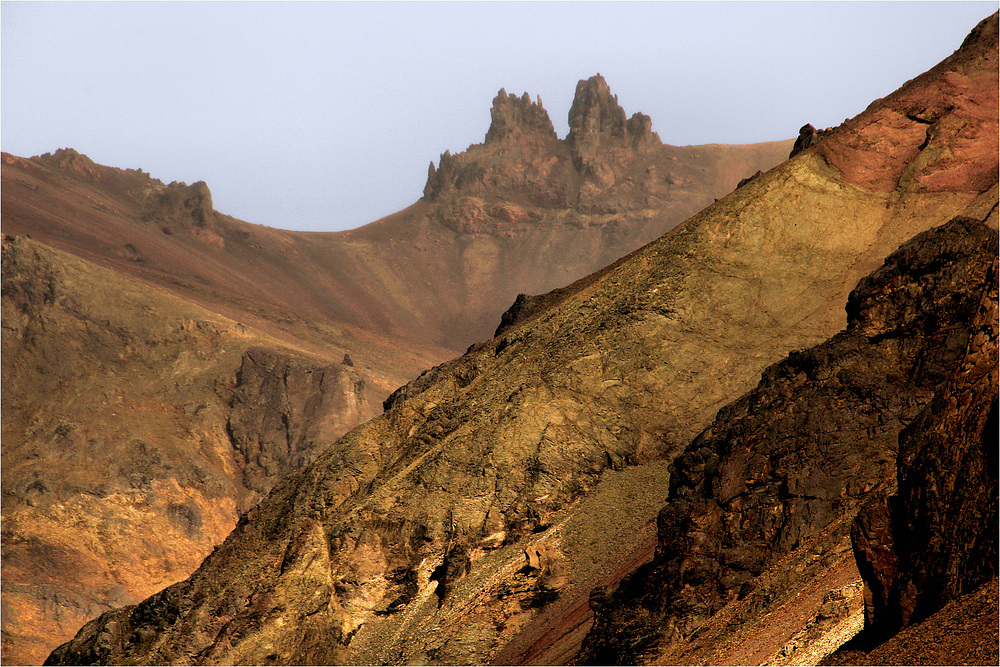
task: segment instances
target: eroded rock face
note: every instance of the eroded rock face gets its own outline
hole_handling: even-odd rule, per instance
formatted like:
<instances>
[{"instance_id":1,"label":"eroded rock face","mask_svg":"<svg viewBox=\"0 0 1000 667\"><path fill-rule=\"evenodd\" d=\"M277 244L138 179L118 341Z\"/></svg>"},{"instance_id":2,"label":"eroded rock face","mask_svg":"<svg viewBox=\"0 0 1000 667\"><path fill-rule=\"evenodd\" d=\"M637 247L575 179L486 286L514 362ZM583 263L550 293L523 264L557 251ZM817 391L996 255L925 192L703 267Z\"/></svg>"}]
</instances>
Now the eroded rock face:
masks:
<instances>
[{"instance_id":1,"label":"eroded rock face","mask_svg":"<svg viewBox=\"0 0 1000 667\"><path fill-rule=\"evenodd\" d=\"M626 145L627 125L625 112L619 105L616 97L612 95L609 86L600 74L578 83L573 103L569 112L569 120L570 132L567 138L576 168L581 171L592 169L598 156L615 149L621 149Z\"/></svg>"},{"instance_id":2,"label":"eroded rock face","mask_svg":"<svg viewBox=\"0 0 1000 667\"><path fill-rule=\"evenodd\" d=\"M532 102L526 93L519 98L502 90L493 101L491 126L484 145L473 146L460 155L442 154L437 169L431 164L424 193L427 200L449 204L442 217L444 223L472 233L522 236L532 225L551 224L548 208L569 208L584 216L633 214L637 219L630 226L643 226L649 222L634 214L666 206L672 208L682 205L692 214L697 208L680 203L688 198L708 204L707 191L729 192L739 179L738 174L770 167L760 163L763 154L755 157L721 147L665 147L652 129L652 119L639 112L628 118L604 78L599 75L578 82L569 115L570 132L565 140L559 140L540 101ZM512 215L507 207L497 207L491 198L506 193L514 194L508 203L521 207ZM637 233L638 229L621 230L625 235ZM727 153L725 166L720 162L721 152ZM622 246L622 255L635 247ZM593 225L596 219L576 223Z\"/></svg>"},{"instance_id":3,"label":"eroded rock face","mask_svg":"<svg viewBox=\"0 0 1000 667\"><path fill-rule=\"evenodd\" d=\"M342 363L322 366L258 347L244 353L233 393L232 409L227 427L234 446L242 456L243 484L257 492L266 494L277 481L308 464L337 437L359 421L366 412L365 379Z\"/></svg>"},{"instance_id":4,"label":"eroded rock face","mask_svg":"<svg viewBox=\"0 0 1000 667\"><path fill-rule=\"evenodd\" d=\"M77 632L80 624L109 608L133 603L187 576L234 527L239 514L260 499L280 476L314 458L320 450L370 413L360 371L284 350L248 328L165 293L21 237L3 237L3 627L3 660L12 664L38 664L55 644Z\"/></svg>"},{"instance_id":5,"label":"eroded rock face","mask_svg":"<svg viewBox=\"0 0 1000 667\"><path fill-rule=\"evenodd\" d=\"M975 156L995 155L999 139L995 109L998 103L998 90L994 76L998 39L998 19L994 14L976 26L957 51L943 62L910 82L894 94L873 102L863 115L847 120L841 128L848 130L826 138L811 149L820 152L827 161L841 171L849 182L884 191L900 188L917 188L930 192L947 190L958 183L976 184L983 191L995 182L997 170Z\"/></svg>"},{"instance_id":6,"label":"eroded rock face","mask_svg":"<svg viewBox=\"0 0 1000 667\"><path fill-rule=\"evenodd\" d=\"M920 415L900 434L896 494L876 497L862 509L852 528L852 539L859 567L867 585L866 626L871 640L877 641L892 635L904 627L921 622L949 602L967 594L996 577L997 553L997 322L996 261L994 257L992 289L986 289L978 305L972 336L965 344L963 357Z\"/></svg>"},{"instance_id":7,"label":"eroded rock face","mask_svg":"<svg viewBox=\"0 0 1000 667\"><path fill-rule=\"evenodd\" d=\"M163 232L169 234L182 230L192 233L205 239L211 239L219 248L224 247L224 242L219 233L221 231L217 223L210 190L204 181L199 181L189 186L184 183L174 182L165 187L156 189L147 195L148 206L145 219L160 225Z\"/></svg>"},{"instance_id":8,"label":"eroded rock face","mask_svg":"<svg viewBox=\"0 0 1000 667\"><path fill-rule=\"evenodd\" d=\"M626 578L615 593L594 599L595 623L581 652L582 661L599 664L638 663L650 660L669 643L683 641L730 601L751 596L757 578L781 557L857 508L875 491L891 484L895 470L897 436L902 428L900 461L909 457L908 434L923 429L919 415L934 412L933 391L963 364L964 350L975 340L984 353L979 377L996 385L989 372L997 343L981 333L986 318L995 315L997 236L978 220L960 218L917 237L888 258L884 266L860 283L848 300L848 329L821 346L797 353L766 370L757 389L721 411L712 426L700 435L673 464L669 500L657 519L659 540L654 561ZM939 443L968 427L973 436L965 438L982 458L982 431L994 393L973 401L971 392L957 401L971 426L959 419L940 431ZM977 485L967 504L985 503L988 508L975 513L971 526L958 519L965 503L959 503L950 517L959 529L979 528L979 519L994 520L996 485ZM979 529L937 537L940 548L969 542L969 535L984 535ZM937 459L949 480L961 475L961 452L948 462ZM985 580L977 565L970 587L956 586L964 592ZM993 536L989 531L972 551L988 550ZM906 540L914 551L923 554L926 540ZM986 474L981 463L972 463L971 473ZM920 557L937 562L941 558L930 554ZM885 514L869 515L869 524Z\"/></svg>"},{"instance_id":9,"label":"eroded rock face","mask_svg":"<svg viewBox=\"0 0 1000 667\"><path fill-rule=\"evenodd\" d=\"M539 98L534 103L526 92L520 98L501 89L494 100L491 110L491 124L486 136L486 143L502 141L509 138L516 140L520 134L536 133L546 139L557 139L552 123Z\"/></svg>"}]
</instances>

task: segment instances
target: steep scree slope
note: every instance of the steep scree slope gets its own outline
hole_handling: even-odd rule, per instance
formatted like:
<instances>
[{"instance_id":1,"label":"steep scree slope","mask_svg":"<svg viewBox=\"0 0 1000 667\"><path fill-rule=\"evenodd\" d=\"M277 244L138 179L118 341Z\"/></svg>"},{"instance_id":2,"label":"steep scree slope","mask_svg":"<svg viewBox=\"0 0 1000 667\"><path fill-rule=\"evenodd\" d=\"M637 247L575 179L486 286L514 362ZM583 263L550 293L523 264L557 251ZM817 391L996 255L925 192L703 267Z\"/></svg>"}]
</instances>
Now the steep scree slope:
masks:
<instances>
[{"instance_id":1,"label":"steep scree slope","mask_svg":"<svg viewBox=\"0 0 1000 667\"><path fill-rule=\"evenodd\" d=\"M291 476L241 519L239 526L190 578L135 606L107 612L50 657L55 662L406 662L564 661L573 656L587 628L586 602L594 585L612 583L652 554L655 517L667 493L669 462L710 423L719 409L753 387L762 371L794 350L817 345L844 327L843 306L852 287L904 241L963 212L991 187L977 179L932 182L922 177L959 153L968 174L987 174L997 165L996 49L970 39L956 55L776 169L762 175L535 316L434 370L391 403L387 413L347 434L306 469ZM835 168L819 152L827 141L851 146L870 115L887 108L920 131L891 133L881 145L859 143ZM939 77L962 78L932 142L924 146L928 125L917 113L940 95ZM913 158L897 168L893 187L883 187L885 165L868 154L889 149ZM969 136L982 142L976 151L940 151ZM958 130L946 118L992 110Z\"/></svg>"}]
</instances>

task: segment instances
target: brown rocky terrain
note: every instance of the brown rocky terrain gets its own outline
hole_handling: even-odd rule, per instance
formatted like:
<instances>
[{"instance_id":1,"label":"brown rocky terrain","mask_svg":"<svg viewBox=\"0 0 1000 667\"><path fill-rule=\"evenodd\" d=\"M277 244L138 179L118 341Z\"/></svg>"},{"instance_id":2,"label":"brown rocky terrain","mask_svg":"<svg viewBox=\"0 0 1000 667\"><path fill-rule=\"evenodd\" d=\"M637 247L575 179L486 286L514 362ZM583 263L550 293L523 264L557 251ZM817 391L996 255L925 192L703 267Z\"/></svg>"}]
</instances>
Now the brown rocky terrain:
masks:
<instances>
[{"instance_id":1,"label":"brown rocky terrain","mask_svg":"<svg viewBox=\"0 0 1000 667\"><path fill-rule=\"evenodd\" d=\"M385 414L349 432L242 516L236 528L190 577L141 602L104 613L51 655L51 663L544 663L569 661L590 629L585 608L596 585L607 594L583 657L613 639L601 630L621 611L610 588L646 559L668 571L677 547L708 545L678 572L695 586L679 620L645 624L656 637L605 655L653 657L716 637L703 651L728 649L731 663L816 660L859 627L864 598L847 534L861 500L893 475L893 437L923 409L965 356L984 285L996 285L997 45L995 15L978 28L954 55L798 153L609 268L545 300L522 299L495 337L422 376L387 400ZM480 190L491 165L471 149L462 160L445 160L429 177L427 198ZM671 488L671 465L680 454L681 481L708 530L656 536L672 514L660 512ZM590 143L572 134L573 164L608 191L625 190L615 161L596 162ZM611 128L598 144L616 150L645 135L641 118L621 128L620 114L579 113L581 128ZM540 143L552 140L531 101L506 97L493 118L525 120ZM741 438L770 429L785 441L755 440L775 450L767 458L715 433L713 423ZM797 390L809 383L814 391L803 398L809 408L830 406L830 418L797 411ZM830 427L842 424L875 453L868 457ZM519 171L558 183L558 173L529 165ZM800 462L792 445L802 435L814 459ZM741 536L743 519L753 548L741 549L725 536ZM658 615L665 599L623 613ZM583 97L601 96L598 83L583 83ZM726 455L709 466L712 442ZM592 206L583 184L576 205ZM623 597L638 579L633 576L617 589Z\"/></svg>"},{"instance_id":2,"label":"brown rocky terrain","mask_svg":"<svg viewBox=\"0 0 1000 667\"><path fill-rule=\"evenodd\" d=\"M379 413L387 393L490 333L518 292L540 293L599 267L660 234L735 186L741 175L780 163L791 145L663 147L644 120L638 141L622 142L620 125L590 122L593 111L625 117L602 78L581 83L572 146L593 145L587 165L598 169L606 157L619 188L566 198L597 178L576 163L568 141L557 140L542 106L501 93L495 102L486 143L444 158L428 179L427 197L405 211L356 231L327 234L286 232L248 224L216 211L207 184L164 183L143 172L105 167L68 148L32 159L3 155L3 662L36 663L87 620L112 606L133 603L188 575L273 483L308 463L346 431ZM519 180L527 154L560 175L556 181ZM483 165L483 179L444 183L450 168L478 170ZM549 142L541 150L534 138L540 123L548 126Z\"/></svg>"},{"instance_id":3,"label":"brown rocky terrain","mask_svg":"<svg viewBox=\"0 0 1000 667\"><path fill-rule=\"evenodd\" d=\"M238 515L264 494L281 474L308 461L335 438L379 409L382 394L362 370L342 364L343 359L306 352L160 290L25 239L5 237L3 251L3 610L5 663L39 662L43 648L104 608L140 599L187 575L232 528ZM244 434L249 424L255 426L252 438ZM262 378L260 366L274 373Z\"/></svg>"},{"instance_id":4,"label":"brown rocky terrain","mask_svg":"<svg viewBox=\"0 0 1000 667\"><path fill-rule=\"evenodd\" d=\"M845 335L767 371L758 390L721 412L714 425L697 438L673 466L670 501L659 514L659 541L654 561L629 576L612 595L598 589L592 599L597 619L580 656L583 662L688 662L693 648L720 643L719 629L708 642L704 630L711 616L732 601L758 597L756 615L787 605L769 586L762 595L755 591L757 577L789 565L781 559L811 534L827 534L797 559L834 562L846 552L848 528L864 587L865 632L855 643L870 646L893 636L902 627L923 621L947 604L996 578L997 305L996 188L990 204L976 207L988 228L963 219L913 240L888 259L884 267L861 283L848 303L849 325ZM950 94L970 80L969 71L990 60L996 68L997 28L995 16L978 26L955 56L868 111L892 124L893 110L935 90ZM995 601L986 619L987 633L981 632L918 660L929 663L946 655L952 664L995 664L998 638ZM877 347L890 346L899 363L912 337L939 350L920 350L897 370L888 370L849 340L852 333ZM890 664L913 660L912 649L898 644L867 654L846 650L838 660L863 664ZM995 166L987 173L954 164L956 171L916 175L933 189L942 182L996 182ZM862 123L860 137L822 142L820 149L832 163L853 147L882 136L881 128ZM908 168L899 166L900 147L884 144L874 163L909 179ZM963 252L980 253L974 279L964 284L954 277ZM946 94L910 117L925 121L954 111ZM886 187L887 180L847 169L845 175L857 182ZM972 149L963 136L954 148L937 148L938 155L955 155ZM917 402L899 381L904 376L907 383L925 382ZM912 636L942 634L935 622L911 632ZM801 408L815 396L827 396L824 407ZM950 123L967 129L969 116L960 111ZM929 129L922 148L928 151L939 135ZM949 317L961 317L960 334L950 332ZM974 233L965 241L948 236L971 227ZM925 292L925 270L938 297ZM834 350L846 343L848 364ZM793 400L783 387L797 383ZM820 468L798 467L822 459ZM851 527L842 519L858 514ZM849 371L856 362L864 372Z\"/></svg>"}]
</instances>

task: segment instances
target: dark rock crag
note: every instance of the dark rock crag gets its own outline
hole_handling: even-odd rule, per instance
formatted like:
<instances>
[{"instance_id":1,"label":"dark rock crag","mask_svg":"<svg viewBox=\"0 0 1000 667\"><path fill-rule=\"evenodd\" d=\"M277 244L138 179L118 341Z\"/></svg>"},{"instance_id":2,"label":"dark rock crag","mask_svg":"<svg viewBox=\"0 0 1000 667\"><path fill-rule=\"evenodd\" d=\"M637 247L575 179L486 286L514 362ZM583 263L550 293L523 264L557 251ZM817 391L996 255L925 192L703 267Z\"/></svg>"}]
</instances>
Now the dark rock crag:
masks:
<instances>
[{"instance_id":1,"label":"dark rock crag","mask_svg":"<svg viewBox=\"0 0 1000 667\"><path fill-rule=\"evenodd\" d=\"M818 135L816 128L809 123L800 128L799 132L789 156L791 158L811 146L816 142Z\"/></svg>"},{"instance_id":2,"label":"dark rock crag","mask_svg":"<svg viewBox=\"0 0 1000 667\"><path fill-rule=\"evenodd\" d=\"M917 418L900 434L896 492L892 496L878 495L864 507L853 524L851 536L860 571L866 583L866 640L877 643L897 633L901 628L921 622L953 600L970 593L997 576L997 384L997 294L995 281L979 302L971 339L966 342L963 358ZM996 258L991 273L996 277Z\"/></svg>"}]
</instances>

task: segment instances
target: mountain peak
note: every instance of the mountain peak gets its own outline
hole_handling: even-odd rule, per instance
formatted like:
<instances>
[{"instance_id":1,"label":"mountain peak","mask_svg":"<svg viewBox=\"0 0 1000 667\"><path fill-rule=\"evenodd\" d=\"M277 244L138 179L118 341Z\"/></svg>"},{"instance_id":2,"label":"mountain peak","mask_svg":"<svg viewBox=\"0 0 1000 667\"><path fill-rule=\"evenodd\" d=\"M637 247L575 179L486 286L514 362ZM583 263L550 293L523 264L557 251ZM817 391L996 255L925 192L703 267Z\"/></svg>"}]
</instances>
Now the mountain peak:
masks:
<instances>
[{"instance_id":1,"label":"mountain peak","mask_svg":"<svg viewBox=\"0 0 1000 667\"><path fill-rule=\"evenodd\" d=\"M608 148L619 147L630 147L637 148L652 141L659 145L659 139L652 131L650 117L637 112L627 121L625 112L603 77L599 73L587 79L579 80L569 115L570 130L567 141L578 169L584 169L593 163L598 156Z\"/></svg>"},{"instance_id":2,"label":"mountain peak","mask_svg":"<svg viewBox=\"0 0 1000 667\"><path fill-rule=\"evenodd\" d=\"M532 102L528 93L524 93L520 98L513 94L508 94L502 87L494 99L491 111L491 125L486 135L486 143L493 143L514 135L526 133L537 133L547 138L556 139L557 137L552 123L539 98Z\"/></svg>"}]
</instances>

